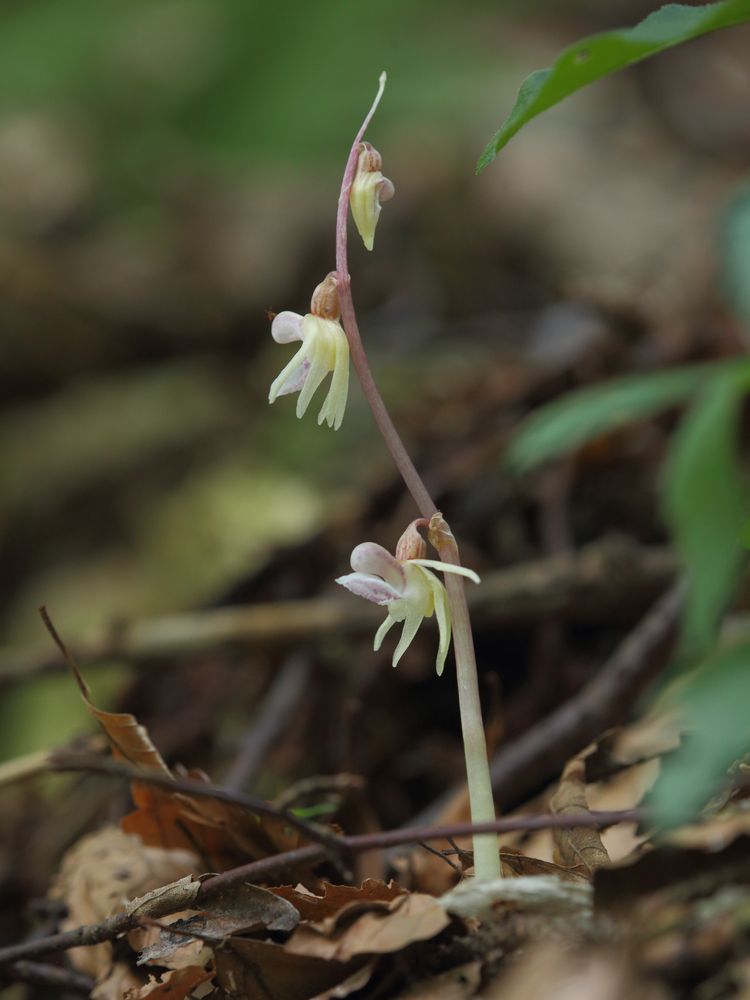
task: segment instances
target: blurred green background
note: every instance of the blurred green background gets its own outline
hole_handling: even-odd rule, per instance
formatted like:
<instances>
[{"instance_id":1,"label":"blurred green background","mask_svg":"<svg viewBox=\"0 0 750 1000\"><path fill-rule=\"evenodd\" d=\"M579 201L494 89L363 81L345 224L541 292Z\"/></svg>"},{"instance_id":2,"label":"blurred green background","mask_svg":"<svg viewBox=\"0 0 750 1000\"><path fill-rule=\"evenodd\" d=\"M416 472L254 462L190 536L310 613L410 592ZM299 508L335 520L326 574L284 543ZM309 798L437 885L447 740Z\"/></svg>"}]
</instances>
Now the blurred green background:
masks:
<instances>
[{"instance_id":1,"label":"blurred green background","mask_svg":"<svg viewBox=\"0 0 750 1000\"><path fill-rule=\"evenodd\" d=\"M0 626L5 643L45 643L35 609L45 602L63 633L75 634L110 622L218 602L280 546L305 539L389 468L356 389L337 436L295 419L288 399L266 407L267 386L289 355L270 340L265 310L306 310L311 289L333 265L333 223L339 180L350 143L385 68L390 80L370 137L382 153L397 196L384 211L373 256L354 244L350 262L363 325L383 386L398 410L421 398L438 400L465 373L521 356L544 361L615 312L648 329L643 356L662 360L681 355L716 306L717 219L748 166L746 31L717 36L583 93L529 128L479 180L474 177L476 158L512 102L523 77L581 34L637 20L653 7L643 2L459 2L455 0L266 2L239 0L7 0L0 10L0 517L2 567ZM62 677L5 690L0 708L0 757L57 743L82 725L83 713L70 683ZM112 691L128 676L122 665L112 665Z\"/></svg>"}]
</instances>

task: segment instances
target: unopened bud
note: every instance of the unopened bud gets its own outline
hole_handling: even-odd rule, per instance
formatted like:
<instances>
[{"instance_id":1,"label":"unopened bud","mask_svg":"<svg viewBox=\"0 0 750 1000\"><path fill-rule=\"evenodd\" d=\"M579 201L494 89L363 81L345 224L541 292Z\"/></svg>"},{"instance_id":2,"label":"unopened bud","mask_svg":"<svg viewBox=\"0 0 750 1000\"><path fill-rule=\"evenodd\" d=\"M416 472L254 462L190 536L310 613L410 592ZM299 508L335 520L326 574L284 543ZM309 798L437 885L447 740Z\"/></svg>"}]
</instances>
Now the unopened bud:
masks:
<instances>
[{"instance_id":1,"label":"unopened bud","mask_svg":"<svg viewBox=\"0 0 750 1000\"><path fill-rule=\"evenodd\" d=\"M314 290L311 300L311 314L326 319L337 320L340 315L340 309L337 285L337 272L330 272L326 277Z\"/></svg>"},{"instance_id":2,"label":"unopened bud","mask_svg":"<svg viewBox=\"0 0 750 1000\"><path fill-rule=\"evenodd\" d=\"M419 532L418 526L424 524L424 519L417 519L409 525L400 538L396 546L395 553L396 560L403 561L414 559L424 559L426 555L427 549L425 541Z\"/></svg>"},{"instance_id":3,"label":"unopened bud","mask_svg":"<svg viewBox=\"0 0 750 1000\"><path fill-rule=\"evenodd\" d=\"M394 196L394 185L381 173L382 159L379 153L367 142L361 144L356 171L350 192L350 204L353 218L366 248L372 251L374 243L374 236L382 203Z\"/></svg>"}]
</instances>

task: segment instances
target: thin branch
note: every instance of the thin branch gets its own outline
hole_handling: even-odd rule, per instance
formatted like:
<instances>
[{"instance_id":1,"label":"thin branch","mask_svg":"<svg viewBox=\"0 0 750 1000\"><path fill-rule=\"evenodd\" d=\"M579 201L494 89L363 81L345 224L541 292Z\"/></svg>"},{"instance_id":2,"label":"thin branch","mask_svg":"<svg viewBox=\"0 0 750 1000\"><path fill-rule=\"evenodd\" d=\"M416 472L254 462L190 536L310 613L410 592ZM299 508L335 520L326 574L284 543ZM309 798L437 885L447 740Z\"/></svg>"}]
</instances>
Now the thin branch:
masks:
<instances>
[{"instance_id":1,"label":"thin branch","mask_svg":"<svg viewBox=\"0 0 750 1000\"><path fill-rule=\"evenodd\" d=\"M53 965L33 962L26 960L21 960L14 963L4 970L4 975L8 980L43 987L54 989L57 996L61 993L78 993L88 996L94 988L95 982L91 977L71 969Z\"/></svg>"},{"instance_id":2,"label":"thin branch","mask_svg":"<svg viewBox=\"0 0 750 1000\"><path fill-rule=\"evenodd\" d=\"M626 637L593 678L577 694L509 744L500 748L491 762L491 773L497 802L500 808L509 808L560 773L563 763L607 729L625 720L637 697L663 667L666 653L675 634L683 597L682 586L676 585L665 593ZM457 784L415 817L416 822L434 822L454 799L464 793L464 785Z\"/></svg>"},{"instance_id":3,"label":"thin branch","mask_svg":"<svg viewBox=\"0 0 750 1000\"><path fill-rule=\"evenodd\" d=\"M473 618L479 623L531 623L548 614L568 614L590 621L591 616L618 609L635 598L649 600L669 585L677 567L674 557L667 548L639 546L624 538L612 536L583 547L577 552L532 560L500 570L483 573L481 586L468 589L467 596ZM69 639L69 645L84 666L120 658L136 664L159 658L169 658L235 646L293 645L333 635L354 635L371 630L382 618L381 610L365 601L353 602L347 598L327 597L205 610L141 620ZM29 679L41 673L61 670L60 659L46 642L38 646L0 649L0 682Z\"/></svg>"},{"instance_id":4,"label":"thin branch","mask_svg":"<svg viewBox=\"0 0 750 1000\"><path fill-rule=\"evenodd\" d=\"M641 822L648 817L643 810L635 809L571 815L549 814L509 817L482 824L459 823L441 827L421 827L341 837L347 851L355 854L377 849L478 834L580 827L604 829L622 822ZM99 924L86 926L0 949L0 965L21 959L82 946L89 946L113 939L139 926L139 915L123 912L114 915ZM301 864L314 865L326 860L326 850L318 845L310 845L229 870L204 881L191 908L199 908L229 886L241 882L258 883L276 877ZM184 900L163 902L163 909L153 905L148 912L149 919L157 919L184 907Z\"/></svg>"},{"instance_id":5,"label":"thin branch","mask_svg":"<svg viewBox=\"0 0 750 1000\"><path fill-rule=\"evenodd\" d=\"M255 713L237 754L224 779L224 787L230 790L241 790L249 784L257 773L270 749L287 727L288 722L299 705L307 689L311 674L311 661L308 656L298 653L289 657L280 670L262 704Z\"/></svg>"},{"instance_id":6,"label":"thin branch","mask_svg":"<svg viewBox=\"0 0 750 1000\"><path fill-rule=\"evenodd\" d=\"M174 776L150 769L135 767L128 763L110 758L64 752L56 752L49 756L49 765L53 770L62 771L92 772L152 785L198 798L205 798L229 804L257 814L280 819L323 848L334 859L342 857L346 850L345 839L316 824L303 819L292 812L259 798L200 781Z\"/></svg>"}]
</instances>

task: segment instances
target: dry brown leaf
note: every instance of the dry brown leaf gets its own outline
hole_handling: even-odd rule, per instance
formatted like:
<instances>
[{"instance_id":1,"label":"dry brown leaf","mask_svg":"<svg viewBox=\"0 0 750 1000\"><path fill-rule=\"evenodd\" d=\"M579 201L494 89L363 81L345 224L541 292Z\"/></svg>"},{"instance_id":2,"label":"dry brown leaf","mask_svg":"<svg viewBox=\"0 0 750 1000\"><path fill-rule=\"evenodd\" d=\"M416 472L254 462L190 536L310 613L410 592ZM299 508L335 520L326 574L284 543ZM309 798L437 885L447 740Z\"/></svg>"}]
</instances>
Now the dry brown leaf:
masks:
<instances>
[{"instance_id":1,"label":"dry brown leaf","mask_svg":"<svg viewBox=\"0 0 750 1000\"><path fill-rule=\"evenodd\" d=\"M288 953L344 962L359 956L390 953L401 950L413 942L431 939L448 926L451 920L445 910L435 898L421 894L404 894L388 902L350 903L333 916L317 924L310 923L298 927L284 947Z\"/></svg>"},{"instance_id":2,"label":"dry brown leaf","mask_svg":"<svg viewBox=\"0 0 750 1000\"><path fill-rule=\"evenodd\" d=\"M216 952L217 979L226 996L238 1000L246 1000L250 997L271 997L275 1000L306 1000L343 982L367 962L363 959L345 963L290 953L283 946L271 942L237 938L230 941L227 947Z\"/></svg>"},{"instance_id":3,"label":"dry brown leaf","mask_svg":"<svg viewBox=\"0 0 750 1000\"><path fill-rule=\"evenodd\" d=\"M452 969L448 971L416 985L399 996L399 1000L463 1000L475 996L481 981L481 962L470 962Z\"/></svg>"},{"instance_id":4,"label":"dry brown leaf","mask_svg":"<svg viewBox=\"0 0 750 1000\"><path fill-rule=\"evenodd\" d=\"M109 969L97 983L91 993L91 1000L121 1000L128 991L141 989L144 980L125 962L119 961L110 965Z\"/></svg>"},{"instance_id":5,"label":"dry brown leaf","mask_svg":"<svg viewBox=\"0 0 750 1000\"><path fill-rule=\"evenodd\" d=\"M321 993L316 994L311 1000L343 1000L351 995L352 993L357 992L365 987L372 977L375 967L376 962L370 962L358 969L336 986Z\"/></svg>"},{"instance_id":6,"label":"dry brown leaf","mask_svg":"<svg viewBox=\"0 0 750 1000\"><path fill-rule=\"evenodd\" d=\"M590 875L600 866L609 862L609 858L603 846L599 832L591 828L579 827L577 828L557 828L553 832L557 856L555 860L564 865L573 868L582 865ZM589 808L586 796L586 785L585 762L582 755L570 759L564 770L559 785L550 802L551 811L556 814L580 815L588 813Z\"/></svg>"},{"instance_id":7,"label":"dry brown leaf","mask_svg":"<svg viewBox=\"0 0 750 1000\"><path fill-rule=\"evenodd\" d=\"M204 944L216 944L233 934L261 929L288 933L296 927L299 921L299 913L291 903L267 890L251 885L242 883L230 887L224 892L212 898L205 910L174 915L168 919L168 926L174 930L149 927L131 933L129 940L131 947L142 952L137 964L153 964L175 968L191 965L205 965Z\"/></svg>"},{"instance_id":8,"label":"dry brown leaf","mask_svg":"<svg viewBox=\"0 0 750 1000\"><path fill-rule=\"evenodd\" d=\"M506 847L502 847L500 853L503 875L507 877L533 876L540 875L554 875L566 881L588 881L589 873L583 864L572 866L566 866L527 856L522 852Z\"/></svg>"},{"instance_id":9,"label":"dry brown leaf","mask_svg":"<svg viewBox=\"0 0 750 1000\"><path fill-rule=\"evenodd\" d=\"M296 848L306 842L297 830L292 829L281 819L257 815L243 808L213 799L192 797L135 780L130 786L135 809L121 820L121 827L127 833L136 835L147 845L164 848L199 851L205 865L216 872L250 861L257 860ZM171 776L170 771L144 728L131 713L107 713L93 705L86 683L75 665L69 661L87 708L100 724L112 748L113 756L134 766L150 769ZM201 771L191 771L185 775L194 780L211 783ZM303 868L300 879L309 875Z\"/></svg>"},{"instance_id":10,"label":"dry brown leaf","mask_svg":"<svg viewBox=\"0 0 750 1000\"><path fill-rule=\"evenodd\" d=\"M150 976L148 982L140 988L127 990L122 995L122 1000L147 1000L147 998L159 998L159 1000L185 1000L197 987L211 979L214 975L214 970L207 970L201 966L191 966L165 972L158 978Z\"/></svg>"},{"instance_id":11,"label":"dry brown leaf","mask_svg":"<svg viewBox=\"0 0 750 1000\"><path fill-rule=\"evenodd\" d=\"M561 950L558 946L549 946L533 949L510 971L489 985L480 995L485 1000L631 1000L634 996L642 1000L661 1000L665 996L660 988L646 981L638 979L625 955L600 949L575 952Z\"/></svg>"},{"instance_id":12,"label":"dry brown leaf","mask_svg":"<svg viewBox=\"0 0 750 1000\"><path fill-rule=\"evenodd\" d=\"M272 887L269 891L287 900L295 906L302 920L319 922L338 913L342 908L353 902L387 902L405 893L405 890L392 880L386 884L382 880L366 879L360 887L323 883L323 896L316 895L299 886L295 887L290 886Z\"/></svg>"},{"instance_id":13,"label":"dry brown leaf","mask_svg":"<svg viewBox=\"0 0 750 1000\"><path fill-rule=\"evenodd\" d=\"M169 851L146 846L137 838L127 835L116 827L107 827L82 839L68 851L63 859L60 871L53 883L50 895L65 902L69 913L61 925L61 930L70 930L85 924L96 924L124 907L127 901L187 873L198 874L198 861L194 854L182 851ZM74 967L98 979L104 977L112 965L112 944L105 942L94 947L74 949L69 953Z\"/></svg>"}]
</instances>

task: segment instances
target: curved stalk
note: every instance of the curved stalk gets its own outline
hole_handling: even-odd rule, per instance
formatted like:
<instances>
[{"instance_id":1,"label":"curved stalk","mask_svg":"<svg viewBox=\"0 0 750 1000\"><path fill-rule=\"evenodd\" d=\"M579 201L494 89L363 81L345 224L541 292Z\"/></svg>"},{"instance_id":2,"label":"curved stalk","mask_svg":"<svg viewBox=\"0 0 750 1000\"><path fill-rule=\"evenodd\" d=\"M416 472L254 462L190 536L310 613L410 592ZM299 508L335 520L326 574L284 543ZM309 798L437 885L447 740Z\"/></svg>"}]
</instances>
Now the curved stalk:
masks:
<instances>
[{"instance_id":1,"label":"curved stalk","mask_svg":"<svg viewBox=\"0 0 750 1000\"><path fill-rule=\"evenodd\" d=\"M405 447L391 418L373 377L359 331L351 290L351 281L348 270L347 231L350 191L356 170L360 144L383 94L386 77L384 72L380 77L378 93L352 144L342 181L338 204L336 230L336 259L337 281L342 323L349 343L351 357L357 376L378 428L397 468L423 517L429 520L439 513L434 502ZM445 574L445 583L450 607L462 729L472 823L493 822L495 814L479 691L473 639L463 580L453 574ZM473 836L475 875L478 879L493 879L501 876L498 835L492 833ZM438 549L442 561L460 566L458 547L446 525L437 535Z\"/></svg>"}]
</instances>

